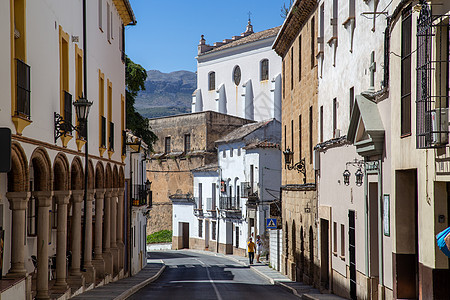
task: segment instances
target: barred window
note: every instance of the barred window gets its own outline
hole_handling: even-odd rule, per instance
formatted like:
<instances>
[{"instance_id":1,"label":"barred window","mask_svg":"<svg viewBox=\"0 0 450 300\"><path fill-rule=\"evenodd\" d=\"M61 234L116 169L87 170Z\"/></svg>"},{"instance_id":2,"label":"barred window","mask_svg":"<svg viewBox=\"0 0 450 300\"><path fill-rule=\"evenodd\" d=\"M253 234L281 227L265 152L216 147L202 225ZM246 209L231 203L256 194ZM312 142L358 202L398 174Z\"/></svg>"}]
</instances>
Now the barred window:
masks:
<instances>
[{"instance_id":1,"label":"barred window","mask_svg":"<svg viewBox=\"0 0 450 300\"><path fill-rule=\"evenodd\" d=\"M402 34L401 55L401 135L403 136L411 134L411 50L412 28L412 13L411 6L408 6L402 13L402 21L401 30Z\"/></svg>"},{"instance_id":2,"label":"barred window","mask_svg":"<svg viewBox=\"0 0 450 300\"><path fill-rule=\"evenodd\" d=\"M268 59L263 59L260 64L260 80L263 81L268 80L269 78L269 63Z\"/></svg>"},{"instance_id":3,"label":"barred window","mask_svg":"<svg viewBox=\"0 0 450 300\"><path fill-rule=\"evenodd\" d=\"M208 75L208 88L211 92L211 90L215 90L215 72L210 72Z\"/></svg>"},{"instance_id":4,"label":"barred window","mask_svg":"<svg viewBox=\"0 0 450 300\"><path fill-rule=\"evenodd\" d=\"M202 237L203 233L203 220L198 220L198 236L201 237Z\"/></svg>"}]
</instances>

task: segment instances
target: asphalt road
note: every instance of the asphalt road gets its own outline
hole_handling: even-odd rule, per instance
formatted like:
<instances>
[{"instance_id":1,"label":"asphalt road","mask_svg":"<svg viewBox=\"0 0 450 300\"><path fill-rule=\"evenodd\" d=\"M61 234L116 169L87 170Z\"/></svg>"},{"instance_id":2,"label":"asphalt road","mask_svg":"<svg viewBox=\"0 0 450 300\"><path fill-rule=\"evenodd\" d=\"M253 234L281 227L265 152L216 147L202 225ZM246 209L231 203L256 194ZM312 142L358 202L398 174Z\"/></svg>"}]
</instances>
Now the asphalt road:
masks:
<instances>
[{"instance_id":1,"label":"asphalt road","mask_svg":"<svg viewBox=\"0 0 450 300\"><path fill-rule=\"evenodd\" d=\"M223 257L188 251L161 251L159 252L149 252L149 259L160 261L161 260L166 264L166 268L164 272L158 280L148 285L132 296L127 299L167 299L171 300L180 299L184 300L193 299L216 299L220 300L231 299L235 300L240 299L248 299L252 300L269 299L273 300L280 299L298 299L297 297L278 286L271 285L269 281L260 276L249 268L229 259Z\"/></svg>"}]
</instances>

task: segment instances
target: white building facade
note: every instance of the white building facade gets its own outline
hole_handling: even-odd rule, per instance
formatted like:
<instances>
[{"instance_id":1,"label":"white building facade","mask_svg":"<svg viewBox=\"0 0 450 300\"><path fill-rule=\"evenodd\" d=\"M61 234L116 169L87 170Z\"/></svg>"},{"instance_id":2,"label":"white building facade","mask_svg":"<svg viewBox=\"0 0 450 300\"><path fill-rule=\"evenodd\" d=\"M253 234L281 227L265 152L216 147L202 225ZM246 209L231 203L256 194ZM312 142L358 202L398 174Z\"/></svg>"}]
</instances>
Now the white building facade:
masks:
<instances>
[{"instance_id":1,"label":"white building facade","mask_svg":"<svg viewBox=\"0 0 450 300\"><path fill-rule=\"evenodd\" d=\"M383 218L382 203L387 202L391 193L390 170L390 147L389 132L390 120L388 94L383 66L385 65L385 45L386 15L393 11L389 1L333 1L318 1L319 24L318 29L318 72L319 78L318 101L318 144L315 148L315 168L317 173L318 195L318 206L320 274L320 283L322 287L336 294L353 299L380 299L392 297L392 239L389 233L383 230L383 224L391 221ZM362 181L355 180L359 177Z\"/></svg>"},{"instance_id":2,"label":"white building facade","mask_svg":"<svg viewBox=\"0 0 450 300\"><path fill-rule=\"evenodd\" d=\"M281 120L281 58L270 48L278 32L278 27L254 33L252 26L249 21L246 31L240 35L216 43L212 46L207 45L203 35L198 46L197 67L197 90L193 93L192 112L211 110L252 120L260 121L272 118Z\"/></svg>"},{"instance_id":3,"label":"white building facade","mask_svg":"<svg viewBox=\"0 0 450 300\"><path fill-rule=\"evenodd\" d=\"M0 225L4 231L4 241L2 274L7 277L1 297L7 299L28 299L32 296L38 299L46 299L57 294L67 297L93 287L99 282L106 283L124 276L127 272L124 238L125 229L124 220L124 176L122 144L122 132L125 128L125 99L124 26L136 23L129 1L104 0L96 1L45 1L10 0L0 2L1 20L0 72L2 97L0 108L0 127L11 129L11 167L8 173L0 173ZM93 102L88 119L89 152L87 169L84 162L84 151L86 146L86 134L54 125L62 124L56 113L71 125L77 125L77 118L72 103L84 97ZM83 218L86 224L84 233L81 226ZM86 272L80 272L81 267L86 268ZM42 247L38 247L38 241L42 241ZM87 186L84 177L87 172Z\"/></svg>"},{"instance_id":4,"label":"white building facade","mask_svg":"<svg viewBox=\"0 0 450 300\"><path fill-rule=\"evenodd\" d=\"M188 248L207 249L211 251L228 254L246 255L246 248L249 237L255 239L257 235L261 235L265 243L265 249L269 249L268 238L268 232L265 228L266 218L270 218L270 204L275 203L278 199L281 177L280 163L281 158L279 145L280 135L280 123L274 119L267 121L245 125L237 129L216 142L218 146L218 165L208 165L193 171L194 179L194 194L177 200L172 199L174 205L173 220L173 227L179 237L184 240L183 247Z\"/></svg>"}]
</instances>

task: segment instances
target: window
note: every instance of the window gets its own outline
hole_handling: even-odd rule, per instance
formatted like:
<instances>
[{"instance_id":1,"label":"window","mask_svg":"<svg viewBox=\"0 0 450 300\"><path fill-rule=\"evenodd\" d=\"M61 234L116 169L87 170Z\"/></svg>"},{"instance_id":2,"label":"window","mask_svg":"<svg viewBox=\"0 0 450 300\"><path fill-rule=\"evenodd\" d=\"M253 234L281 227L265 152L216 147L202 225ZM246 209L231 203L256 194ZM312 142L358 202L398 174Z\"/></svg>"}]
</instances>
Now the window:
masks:
<instances>
[{"instance_id":1,"label":"window","mask_svg":"<svg viewBox=\"0 0 450 300\"><path fill-rule=\"evenodd\" d=\"M102 15L103 17L102 8L102 1L104 0L98 0L98 20L99 24L98 25L100 30L103 31L102 22Z\"/></svg>"},{"instance_id":2,"label":"window","mask_svg":"<svg viewBox=\"0 0 450 300\"><path fill-rule=\"evenodd\" d=\"M336 255L337 255L337 223L335 222L333 222L333 254Z\"/></svg>"},{"instance_id":3,"label":"window","mask_svg":"<svg viewBox=\"0 0 450 300\"><path fill-rule=\"evenodd\" d=\"M72 124L72 96L69 92L69 35L63 31L61 26L59 26L59 36L60 58L60 95L61 99L60 114L63 116L64 120L70 124ZM67 128L70 133L72 131L68 128Z\"/></svg>"},{"instance_id":4,"label":"window","mask_svg":"<svg viewBox=\"0 0 450 300\"><path fill-rule=\"evenodd\" d=\"M109 78L107 81L107 87L108 85L107 92L108 112L108 122L109 120L108 132L109 150L112 151L114 150L114 124L112 121L112 82L109 81Z\"/></svg>"},{"instance_id":5,"label":"window","mask_svg":"<svg viewBox=\"0 0 450 300\"><path fill-rule=\"evenodd\" d=\"M202 183L198 183L198 209L203 209L202 202L203 202L202 199Z\"/></svg>"},{"instance_id":6,"label":"window","mask_svg":"<svg viewBox=\"0 0 450 300\"><path fill-rule=\"evenodd\" d=\"M230 150L230 157L234 157L233 156L234 149L232 147Z\"/></svg>"},{"instance_id":7,"label":"window","mask_svg":"<svg viewBox=\"0 0 450 300\"><path fill-rule=\"evenodd\" d=\"M311 69L314 67L315 63L315 19L316 18L312 17L311 24L311 29L310 27L311 33L311 41L310 45L311 49Z\"/></svg>"},{"instance_id":8,"label":"window","mask_svg":"<svg viewBox=\"0 0 450 300\"><path fill-rule=\"evenodd\" d=\"M325 25L324 14L324 5L323 3L320 7L319 16L320 16L319 25L319 33L320 37L318 40L319 47L319 51L323 53L324 49L324 29Z\"/></svg>"},{"instance_id":9,"label":"window","mask_svg":"<svg viewBox=\"0 0 450 300\"><path fill-rule=\"evenodd\" d=\"M226 158L226 150L225 149L221 152L223 152L223 158Z\"/></svg>"},{"instance_id":10,"label":"window","mask_svg":"<svg viewBox=\"0 0 450 300\"><path fill-rule=\"evenodd\" d=\"M269 79L269 60L267 59L263 59L260 64L260 81L264 81Z\"/></svg>"},{"instance_id":11,"label":"window","mask_svg":"<svg viewBox=\"0 0 450 300\"><path fill-rule=\"evenodd\" d=\"M112 42L110 41L111 35L111 15L112 17L110 10L110 5L111 4L107 3L107 13L106 11L107 17L107 38L108 42Z\"/></svg>"},{"instance_id":12,"label":"window","mask_svg":"<svg viewBox=\"0 0 450 300\"><path fill-rule=\"evenodd\" d=\"M333 125L332 123L333 127L333 137L334 137L337 127L337 100L335 97L333 100Z\"/></svg>"},{"instance_id":13,"label":"window","mask_svg":"<svg viewBox=\"0 0 450 300\"><path fill-rule=\"evenodd\" d=\"M294 122L295 121L291 120L291 151L294 151Z\"/></svg>"},{"instance_id":14,"label":"window","mask_svg":"<svg viewBox=\"0 0 450 300\"><path fill-rule=\"evenodd\" d=\"M190 142L191 135L189 134L185 134L184 137L184 152L186 153L190 151L191 149L191 140Z\"/></svg>"},{"instance_id":15,"label":"window","mask_svg":"<svg viewBox=\"0 0 450 300\"><path fill-rule=\"evenodd\" d=\"M323 106L321 106L320 109L320 142L322 143L324 138L323 135L324 134L323 131L323 120L324 122L323 117L324 119L323 112Z\"/></svg>"},{"instance_id":16,"label":"window","mask_svg":"<svg viewBox=\"0 0 450 300\"><path fill-rule=\"evenodd\" d=\"M35 236L37 233L37 210L38 212L37 206L37 202L33 195L28 202L27 217L27 232L28 236ZM29 184L32 185L32 183Z\"/></svg>"},{"instance_id":17,"label":"window","mask_svg":"<svg viewBox=\"0 0 450 300\"><path fill-rule=\"evenodd\" d=\"M298 56L299 54L298 61L298 65L299 77L299 81L301 81L301 70L302 66L301 62L302 58L301 51L302 53L302 37L300 34L299 39L299 47Z\"/></svg>"},{"instance_id":18,"label":"window","mask_svg":"<svg viewBox=\"0 0 450 300\"><path fill-rule=\"evenodd\" d=\"M282 81L283 86L282 89L283 93L282 91L283 97L285 97L285 83L286 79L285 72L285 60L283 60L282 69L283 76Z\"/></svg>"},{"instance_id":19,"label":"window","mask_svg":"<svg viewBox=\"0 0 450 300\"><path fill-rule=\"evenodd\" d=\"M238 86L241 80L241 70L239 66L235 66L233 73L233 82L234 82L236 86Z\"/></svg>"},{"instance_id":20,"label":"window","mask_svg":"<svg viewBox=\"0 0 450 300\"><path fill-rule=\"evenodd\" d=\"M165 137L165 153L167 154L171 152L171 137L169 136L170 137Z\"/></svg>"},{"instance_id":21,"label":"window","mask_svg":"<svg viewBox=\"0 0 450 300\"><path fill-rule=\"evenodd\" d=\"M294 46L292 46L290 53L290 73L291 81L290 79L291 85L291 91L293 88L293 81L294 83L293 76L293 50Z\"/></svg>"},{"instance_id":22,"label":"window","mask_svg":"<svg viewBox=\"0 0 450 300\"><path fill-rule=\"evenodd\" d=\"M332 17L331 22L333 33L333 38L337 38L338 22L338 0L333 0Z\"/></svg>"},{"instance_id":23,"label":"window","mask_svg":"<svg viewBox=\"0 0 450 300\"><path fill-rule=\"evenodd\" d=\"M80 99L82 97L83 89L83 68L82 51L83 50L79 49L78 45L75 45L75 95L74 95L76 100ZM85 132L81 134L78 133L78 138L81 136L85 137ZM77 123L78 125L78 120Z\"/></svg>"},{"instance_id":24,"label":"window","mask_svg":"<svg viewBox=\"0 0 450 300\"><path fill-rule=\"evenodd\" d=\"M119 44L119 49L121 53L121 56L122 62L125 62L125 31L123 23L120 27Z\"/></svg>"},{"instance_id":25,"label":"window","mask_svg":"<svg viewBox=\"0 0 450 300\"><path fill-rule=\"evenodd\" d=\"M109 149L110 151L114 151L114 124L113 122L109 122Z\"/></svg>"},{"instance_id":26,"label":"window","mask_svg":"<svg viewBox=\"0 0 450 300\"><path fill-rule=\"evenodd\" d=\"M250 165L250 181L251 191L253 194L254 190L254 165Z\"/></svg>"},{"instance_id":27,"label":"window","mask_svg":"<svg viewBox=\"0 0 450 300\"><path fill-rule=\"evenodd\" d=\"M198 236L201 237L202 237L203 231L203 220L198 220Z\"/></svg>"},{"instance_id":28,"label":"window","mask_svg":"<svg viewBox=\"0 0 450 300\"><path fill-rule=\"evenodd\" d=\"M299 140L299 145L298 143L299 148L298 153L299 151L299 160L303 159L302 158L302 131L301 133L302 129L302 119L300 114L298 118L299 126L298 136Z\"/></svg>"},{"instance_id":29,"label":"window","mask_svg":"<svg viewBox=\"0 0 450 300\"><path fill-rule=\"evenodd\" d=\"M351 87L349 93L350 97L349 95L350 111L350 120L351 118L351 117L354 105L355 100L354 95L354 87Z\"/></svg>"},{"instance_id":30,"label":"window","mask_svg":"<svg viewBox=\"0 0 450 300\"><path fill-rule=\"evenodd\" d=\"M212 221L211 224L212 240L216 240L216 221Z\"/></svg>"},{"instance_id":31,"label":"window","mask_svg":"<svg viewBox=\"0 0 450 300\"><path fill-rule=\"evenodd\" d=\"M340 254L341 258L345 258L345 229L344 224L341 224L341 247Z\"/></svg>"},{"instance_id":32,"label":"window","mask_svg":"<svg viewBox=\"0 0 450 300\"><path fill-rule=\"evenodd\" d=\"M286 143L287 139L287 128L285 124L284 129L284 149L286 152L287 147L286 146L287 141Z\"/></svg>"},{"instance_id":33,"label":"window","mask_svg":"<svg viewBox=\"0 0 450 300\"><path fill-rule=\"evenodd\" d=\"M402 21L401 30L402 34L401 55L401 134L402 136L411 134L411 50L412 28L412 13L411 6L408 6L402 13Z\"/></svg>"},{"instance_id":34,"label":"window","mask_svg":"<svg viewBox=\"0 0 450 300\"><path fill-rule=\"evenodd\" d=\"M100 146L102 149L106 148L106 119L104 116L104 97L105 95L104 90L105 88L104 75L99 69L99 126L100 130L99 134Z\"/></svg>"},{"instance_id":35,"label":"window","mask_svg":"<svg viewBox=\"0 0 450 300\"><path fill-rule=\"evenodd\" d=\"M208 75L208 88L211 92L211 90L215 90L215 72L210 72Z\"/></svg>"},{"instance_id":36,"label":"window","mask_svg":"<svg viewBox=\"0 0 450 300\"><path fill-rule=\"evenodd\" d=\"M349 0L349 18L355 17L355 0Z\"/></svg>"},{"instance_id":37,"label":"window","mask_svg":"<svg viewBox=\"0 0 450 300\"><path fill-rule=\"evenodd\" d=\"M241 156L241 149L239 146L237 150L237 155L240 156Z\"/></svg>"},{"instance_id":38,"label":"window","mask_svg":"<svg viewBox=\"0 0 450 300\"><path fill-rule=\"evenodd\" d=\"M235 247L238 248L239 246L239 228L237 225L235 228L235 238L236 242Z\"/></svg>"},{"instance_id":39,"label":"window","mask_svg":"<svg viewBox=\"0 0 450 300\"><path fill-rule=\"evenodd\" d=\"M212 210L216 210L216 183L212 183Z\"/></svg>"},{"instance_id":40,"label":"window","mask_svg":"<svg viewBox=\"0 0 450 300\"><path fill-rule=\"evenodd\" d=\"M309 111L309 141L310 147L309 151L310 157L310 164L312 164L313 152L313 146L314 148L313 141L313 108L314 107L310 106Z\"/></svg>"}]
</instances>

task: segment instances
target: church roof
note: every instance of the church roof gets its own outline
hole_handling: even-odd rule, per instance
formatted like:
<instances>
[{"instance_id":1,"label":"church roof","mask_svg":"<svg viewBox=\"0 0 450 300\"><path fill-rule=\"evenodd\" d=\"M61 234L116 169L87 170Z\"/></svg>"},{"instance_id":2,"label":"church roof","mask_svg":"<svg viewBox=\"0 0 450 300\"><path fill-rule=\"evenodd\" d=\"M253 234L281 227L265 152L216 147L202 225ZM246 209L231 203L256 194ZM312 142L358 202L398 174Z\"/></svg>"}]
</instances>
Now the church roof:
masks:
<instances>
[{"instance_id":1,"label":"church roof","mask_svg":"<svg viewBox=\"0 0 450 300\"><path fill-rule=\"evenodd\" d=\"M267 125L273 121L275 119L269 119L271 120L267 120L255 123L247 124L240 127L231 132L222 138L216 141L216 144L227 143L240 140L245 138L246 136L259 129Z\"/></svg>"},{"instance_id":2,"label":"church roof","mask_svg":"<svg viewBox=\"0 0 450 300\"><path fill-rule=\"evenodd\" d=\"M198 55L200 56L220 51L234 47L246 44L265 39L272 37L277 36L278 33L281 27L282 26L278 26L278 27L271 28L266 30L250 34L244 37L234 40L233 40L222 45L214 48L208 51L204 52Z\"/></svg>"}]
</instances>

